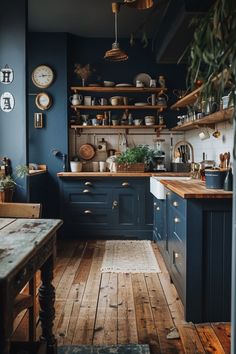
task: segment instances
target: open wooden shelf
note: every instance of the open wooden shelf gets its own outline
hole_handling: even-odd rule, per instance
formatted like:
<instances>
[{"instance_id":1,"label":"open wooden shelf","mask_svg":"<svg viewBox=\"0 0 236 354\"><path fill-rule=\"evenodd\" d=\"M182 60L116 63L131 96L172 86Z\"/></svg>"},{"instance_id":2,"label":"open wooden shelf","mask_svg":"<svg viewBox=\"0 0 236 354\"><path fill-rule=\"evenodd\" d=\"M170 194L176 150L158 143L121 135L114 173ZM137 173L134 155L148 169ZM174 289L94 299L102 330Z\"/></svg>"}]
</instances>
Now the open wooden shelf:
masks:
<instances>
[{"instance_id":1,"label":"open wooden shelf","mask_svg":"<svg viewBox=\"0 0 236 354\"><path fill-rule=\"evenodd\" d=\"M160 130L166 128L166 125L152 125L148 126L144 125L118 125L112 126L114 125L106 126L100 125L96 126L88 125L87 126L83 125L72 124L70 127L73 129L151 129Z\"/></svg>"},{"instance_id":2,"label":"open wooden shelf","mask_svg":"<svg viewBox=\"0 0 236 354\"><path fill-rule=\"evenodd\" d=\"M173 131L185 131L189 130L196 129L201 126L208 125L210 125L226 121L232 119L234 109L233 107L224 110L218 111L214 113L197 120L185 123L181 125L179 125L171 129Z\"/></svg>"},{"instance_id":3,"label":"open wooden shelf","mask_svg":"<svg viewBox=\"0 0 236 354\"><path fill-rule=\"evenodd\" d=\"M175 109L182 108L186 107L186 106L194 104L199 95L200 91L201 91L202 87L200 87L183 97L170 107L171 109Z\"/></svg>"},{"instance_id":4,"label":"open wooden shelf","mask_svg":"<svg viewBox=\"0 0 236 354\"><path fill-rule=\"evenodd\" d=\"M155 88L149 87L141 87L143 88L135 87L106 87L98 86L100 87L90 86L81 87L79 86L74 86L69 88L75 93L80 92L99 92L116 93L120 92L129 93L156 93L160 95L161 94L167 91L167 88L153 87Z\"/></svg>"},{"instance_id":5,"label":"open wooden shelf","mask_svg":"<svg viewBox=\"0 0 236 354\"><path fill-rule=\"evenodd\" d=\"M145 105L141 106L129 105L95 105L91 106L81 105L71 105L71 108L75 110L81 110L79 109L88 110L116 110L120 109L125 110L125 109L134 110L155 110L162 111L168 107L165 105Z\"/></svg>"}]
</instances>

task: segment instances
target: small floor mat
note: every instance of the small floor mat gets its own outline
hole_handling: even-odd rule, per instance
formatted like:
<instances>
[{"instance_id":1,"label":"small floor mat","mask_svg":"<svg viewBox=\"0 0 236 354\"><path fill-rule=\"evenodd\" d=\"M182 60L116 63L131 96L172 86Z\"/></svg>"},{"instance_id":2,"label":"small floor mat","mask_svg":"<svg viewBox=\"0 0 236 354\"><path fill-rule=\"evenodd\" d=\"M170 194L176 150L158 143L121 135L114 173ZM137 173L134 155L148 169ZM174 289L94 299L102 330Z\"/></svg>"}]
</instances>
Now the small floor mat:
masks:
<instances>
[{"instance_id":1,"label":"small floor mat","mask_svg":"<svg viewBox=\"0 0 236 354\"><path fill-rule=\"evenodd\" d=\"M115 240L106 241L105 249L105 253L103 259L103 263L101 268L101 272L128 273L157 273L161 271L154 253L153 249L151 245L151 241Z\"/></svg>"},{"instance_id":2,"label":"small floor mat","mask_svg":"<svg viewBox=\"0 0 236 354\"><path fill-rule=\"evenodd\" d=\"M128 344L126 345L122 345L100 346L81 345L75 346L64 346L58 347L58 349L57 353L60 354L150 354L149 345L143 344L145 345L133 344Z\"/></svg>"}]
</instances>

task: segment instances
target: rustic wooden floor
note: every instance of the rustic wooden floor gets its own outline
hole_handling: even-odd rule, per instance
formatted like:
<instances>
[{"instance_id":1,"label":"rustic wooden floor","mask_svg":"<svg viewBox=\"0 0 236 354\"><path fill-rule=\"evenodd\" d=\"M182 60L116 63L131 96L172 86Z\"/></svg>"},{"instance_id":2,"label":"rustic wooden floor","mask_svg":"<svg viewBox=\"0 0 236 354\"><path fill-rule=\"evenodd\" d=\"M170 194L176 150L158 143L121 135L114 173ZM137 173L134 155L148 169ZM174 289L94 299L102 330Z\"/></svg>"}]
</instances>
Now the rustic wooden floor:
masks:
<instances>
[{"instance_id":1,"label":"rustic wooden floor","mask_svg":"<svg viewBox=\"0 0 236 354\"><path fill-rule=\"evenodd\" d=\"M105 273L101 274L100 270L104 252L104 241L80 242L74 240L64 243L60 241L58 245L58 256L54 276L54 285L56 289L56 317L54 323L54 332L58 341L58 345L73 344L92 344L100 345L104 344L143 343L149 344L153 354L164 353L230 353L230 323L216 323L194 325L183 320L183 308L174 287L170 282L169 275L156 245L152 245L162 271L158 274L119 274ZM14 339L25 340L26 332L26 317L19 316L15 324L16 329ZM173 327L177 327L180 335L180 339L166 339L167 335ZM37 335L40 336L40 326L37 326Z\"/></svg>"}]
</instances>

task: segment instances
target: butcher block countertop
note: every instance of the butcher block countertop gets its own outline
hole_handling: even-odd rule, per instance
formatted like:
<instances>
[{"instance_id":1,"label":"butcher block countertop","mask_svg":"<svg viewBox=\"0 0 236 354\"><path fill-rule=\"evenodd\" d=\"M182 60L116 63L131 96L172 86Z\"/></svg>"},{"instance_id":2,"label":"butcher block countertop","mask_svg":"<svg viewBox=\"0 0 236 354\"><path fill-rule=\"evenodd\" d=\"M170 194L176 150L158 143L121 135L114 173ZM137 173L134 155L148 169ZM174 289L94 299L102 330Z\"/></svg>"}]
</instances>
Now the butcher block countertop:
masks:
<instances>
[{"instance_id":1,"label":"butcher block countertop","mask_svg":"<svg viewBox=\"0 0 236 354\"><path fill-rule=\"evenodd\" d=\"M107 172L60 172L56 174L59 177L127 177L125 178L132 177L144 177L159 176L157 177L166 176L188 176L191 174L187 173L165 172L156 173L152 172L140 172L136 173L128 172L130 173L120 172L115 173Z\"/></svg>"},{"instance_id":2,"label":"butcher block countertop","mask_svg":"<svg viewBox=\"0 0 236 354\"><path fill-rule=\"evenodd\" d=\"M190 198L195 199L202 199L206 198L211 199L215 199L232 198L233 194L233 192L229 192L225 191L222 189L207 189L205 186L205 182L204 182L192 179L194 180L162 180L161 183L170 190L172 191L183 198L190 199Z\"/></svg>"}]
</instances>

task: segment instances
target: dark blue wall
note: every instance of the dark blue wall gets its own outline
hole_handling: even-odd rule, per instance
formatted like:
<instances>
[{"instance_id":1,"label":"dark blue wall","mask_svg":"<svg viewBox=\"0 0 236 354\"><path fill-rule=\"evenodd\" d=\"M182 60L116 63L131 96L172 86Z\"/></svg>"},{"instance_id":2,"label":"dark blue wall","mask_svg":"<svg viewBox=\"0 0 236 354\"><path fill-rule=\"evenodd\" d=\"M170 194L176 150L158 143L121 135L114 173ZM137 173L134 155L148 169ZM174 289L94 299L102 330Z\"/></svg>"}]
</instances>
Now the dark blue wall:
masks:
<instances>
[{"instance_id":1,"label":"dark blue wall","mask_svg":"<svg viewBox=\"0 0 236 354\"><path fill-rule=\"evenodd\" d=\"M28 67L29 79L29 162L46 164L48 168L48 176L46 190L47 203L46 206L46 215L51 217L58 216L59 196L57 176L57 172L62 171L62 160L54 156L51 151L55 148L64 153L68 152L68 127L67 123L68 119L67 109L68 105L67 92L67 34L61 33L54 34L52 33L29 33L28 58L29 63ZM33 69L40 64L46 64L52 67L56 76L52 85L46 89L39 89L32 83L31 76ZM34 128L34 112L41 112L35 104L35 94L44 91L51 95L53 100L53 105L49 110L43 111L44 124L44 128L40 129Z\"/></svg>"},{"instance_id":2,"label":"dark blue wall","mask_svg":"<svg viewBox=\"0 0 236 354\"><path fill-rule=\"evenodd\" d=\"M13 94L15 101L15 107L11 112L7 113L0 110L0 156L6 156L10 158L12 163L13 168L19 164L25 164L27 160L26 127L27 116L26 97L26 34L27 12L27 0L12 0L10 1L1 1L0 12L0 68L4 68L6 64L14 70L14 80L11 84L5 85L0 83L0 95L7 91ZM26 200L26 181L19 180L18 182L24 188L17 188L17 192L14 197L19 200Z\"/></svg>"},{"instance_id":3,"label":"dark blue wall","mask_svg":"<svg viewBox=\"0 0 236 354\"><path fill-rule=\"evenodd\" d=\"M186 79L186 66L182 64L181 65L173 64L156 64L155 59L155 54L151 49L151 43L147 48L143 48L140 42L137 42L135 46L131 47L128 39L123 39L119 40L120 46L129 56L129 60L125 62L115 63L108 62L103 59L104 53L111 48L112 43L112 39L105 38L101 39L89 38L83 38L71 35L69 37L69 80L72 85L80 85L81 81L74 72L74 64L76 63L85 64L90 63L92 67L97 70L89 80L91 82L110 80L119 83L134 83L134 77L139 73L147 73L154 79L158 79L158 75L164 75L166 79L166 85L168 89L168 93L169 99L168 104L170 105L175 102L177 98L173 94L173 89L184 89L186 86L185 77ZM168 127L173 127L176 123L176 112L175 112L169 110L164 113Z\"/></svg>"}]
</instances>

